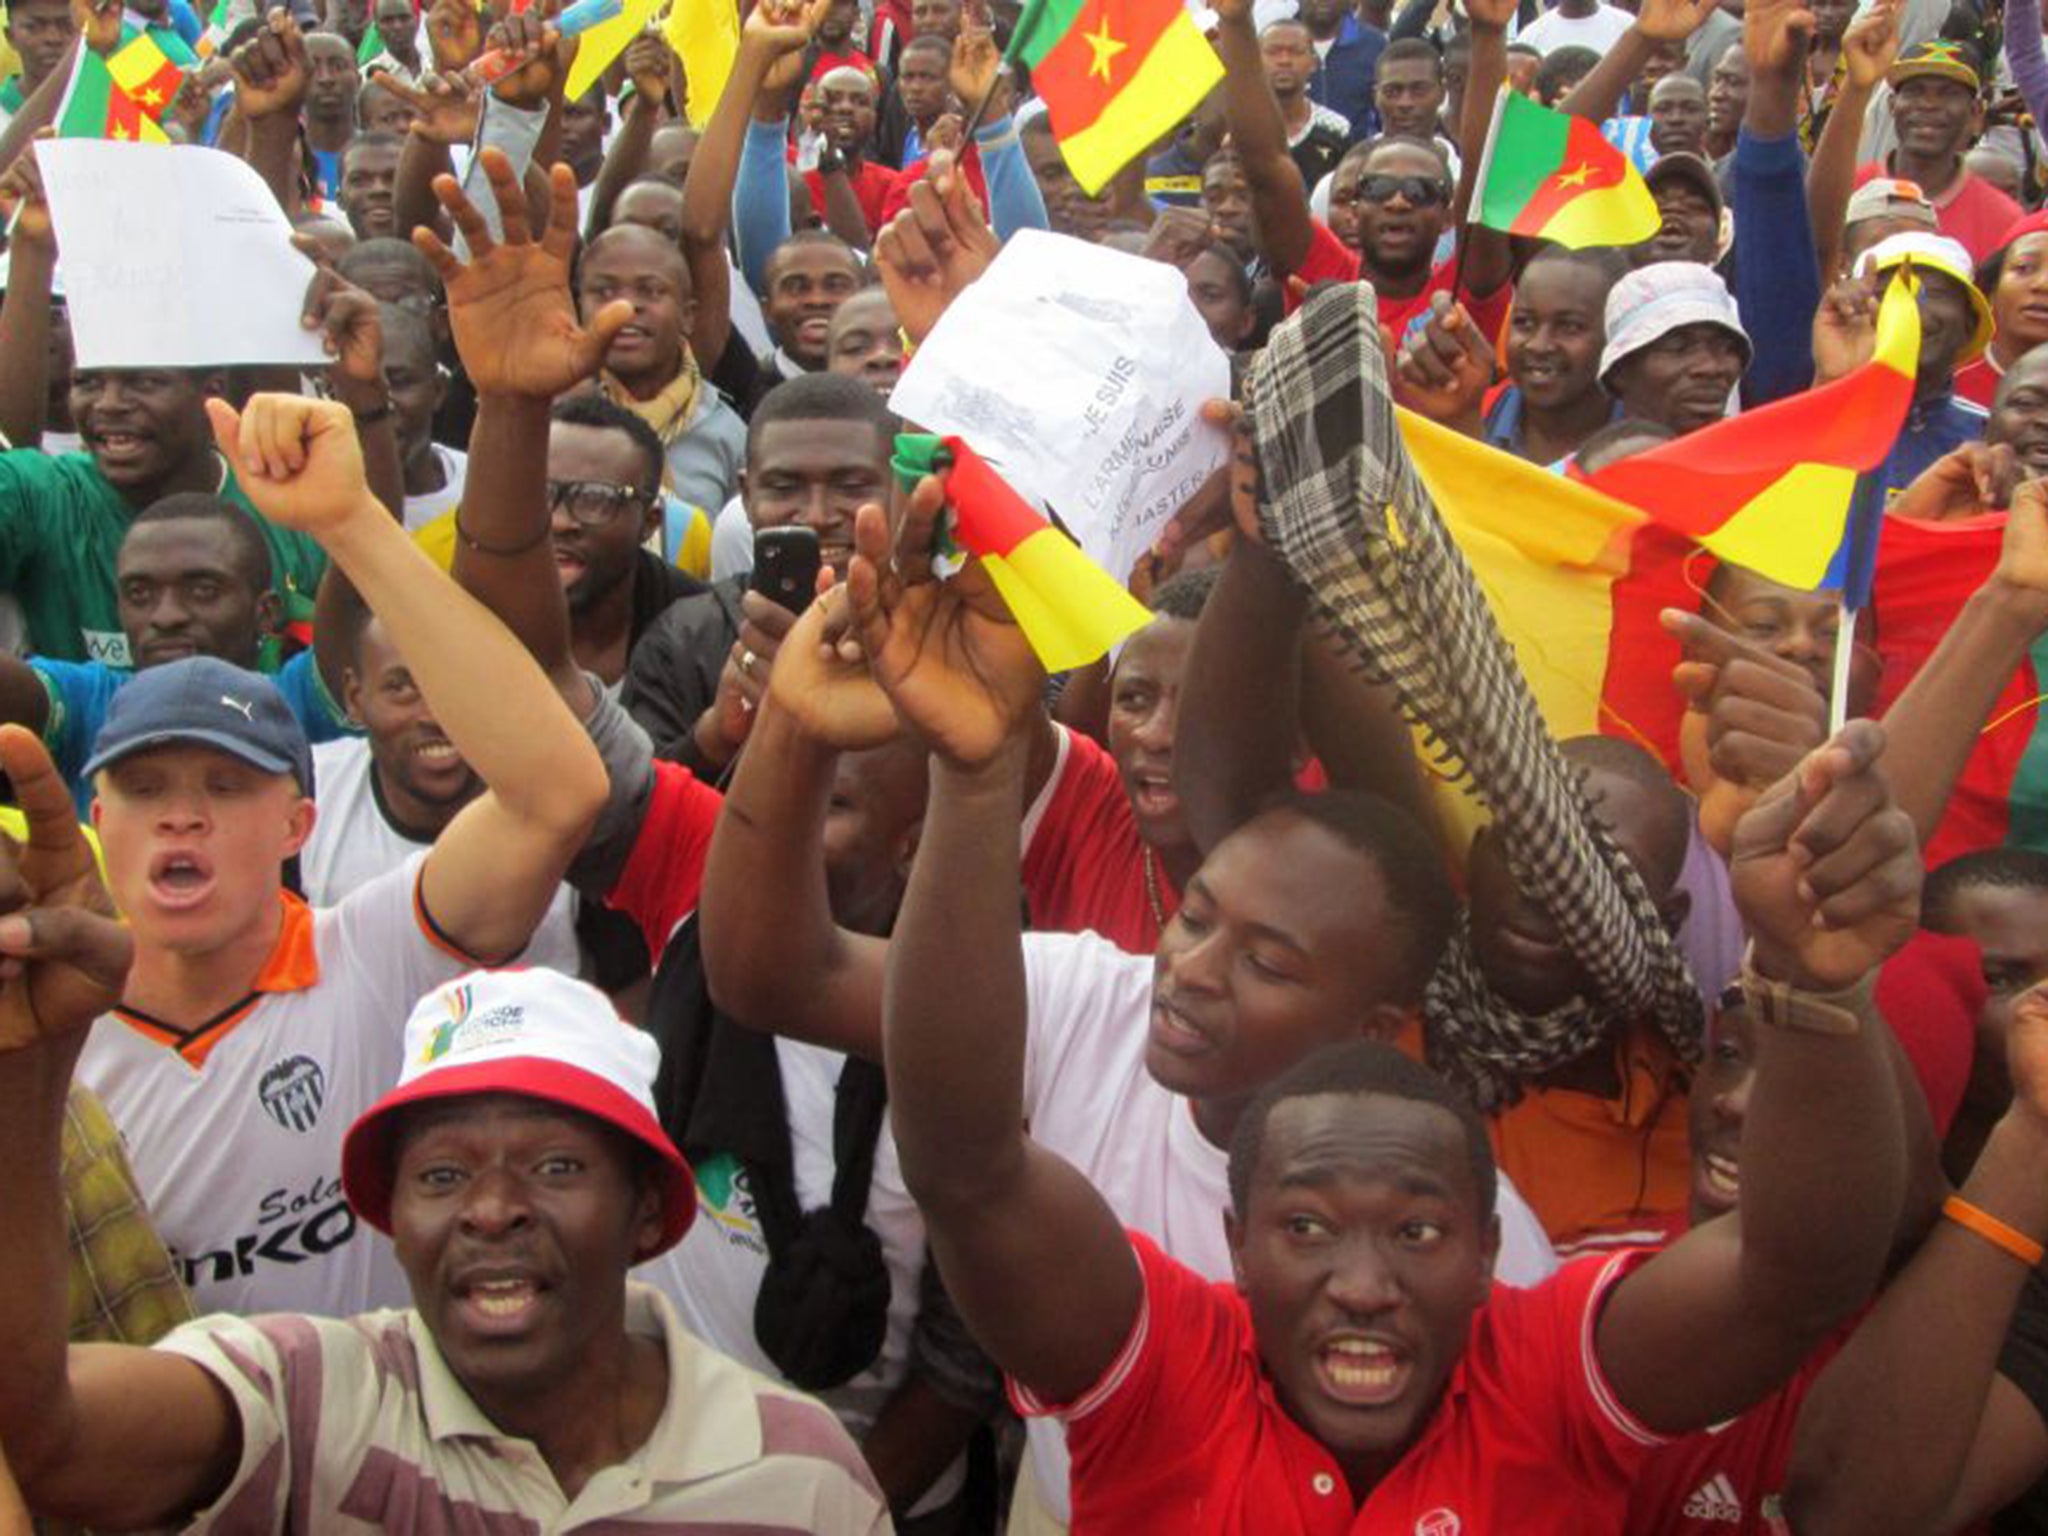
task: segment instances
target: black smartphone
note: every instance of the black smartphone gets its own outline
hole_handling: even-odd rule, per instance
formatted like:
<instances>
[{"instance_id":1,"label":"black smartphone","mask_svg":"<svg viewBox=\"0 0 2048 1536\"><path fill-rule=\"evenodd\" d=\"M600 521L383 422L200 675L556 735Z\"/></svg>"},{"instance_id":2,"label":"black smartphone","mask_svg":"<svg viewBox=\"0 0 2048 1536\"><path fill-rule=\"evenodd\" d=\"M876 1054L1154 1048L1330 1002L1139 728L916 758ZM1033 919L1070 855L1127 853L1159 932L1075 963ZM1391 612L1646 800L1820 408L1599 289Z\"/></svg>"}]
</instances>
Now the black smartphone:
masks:
<instances>
[{"instance_id":1,"label":"black smartphone","mask_svg":"<svg viewBox=\"0 0 2048 1536\"><path fill-rule=\"evenodd\" d=\"M749 587L793 613L802 613L815 598L821 559L820 541L815 531L803 526L783 526L757 530L754 537L754 564Z\"/></svg>"}]
</instances>

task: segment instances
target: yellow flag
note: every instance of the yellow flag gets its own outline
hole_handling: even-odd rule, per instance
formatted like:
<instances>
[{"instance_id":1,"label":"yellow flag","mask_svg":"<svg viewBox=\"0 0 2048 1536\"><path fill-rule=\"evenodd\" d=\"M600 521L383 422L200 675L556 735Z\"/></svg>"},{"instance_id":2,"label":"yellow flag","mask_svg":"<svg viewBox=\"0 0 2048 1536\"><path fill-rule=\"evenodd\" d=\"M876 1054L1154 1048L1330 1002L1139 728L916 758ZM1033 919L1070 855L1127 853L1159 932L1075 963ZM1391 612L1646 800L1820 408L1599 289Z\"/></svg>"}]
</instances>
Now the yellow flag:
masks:
<instances>
[{"instance_id":1,"label":"yellow flag","mask_svg":"<svg viewBox=\"0 0 2048 1536\"><path fill-rule=\"evenodd\" d=\"M700 128L707 122L727 83L736 55L740 34L739 19L734 0L674 0L663 25L664 36L683 63L687 86L689 124Z\"/></svg>"},{"instance_id":2,"label":"yellow flag","mask_svg":"<svg viewBox=\"0 0 2048 1536\"><path fill-rule=\"evenodd\" d=\"M625 0L623 12L581 34L578 49L565 86L565 100L574 101L586 94L598 78L645 28L659 6L661 0Z\"/></svg>"}]
</instances>

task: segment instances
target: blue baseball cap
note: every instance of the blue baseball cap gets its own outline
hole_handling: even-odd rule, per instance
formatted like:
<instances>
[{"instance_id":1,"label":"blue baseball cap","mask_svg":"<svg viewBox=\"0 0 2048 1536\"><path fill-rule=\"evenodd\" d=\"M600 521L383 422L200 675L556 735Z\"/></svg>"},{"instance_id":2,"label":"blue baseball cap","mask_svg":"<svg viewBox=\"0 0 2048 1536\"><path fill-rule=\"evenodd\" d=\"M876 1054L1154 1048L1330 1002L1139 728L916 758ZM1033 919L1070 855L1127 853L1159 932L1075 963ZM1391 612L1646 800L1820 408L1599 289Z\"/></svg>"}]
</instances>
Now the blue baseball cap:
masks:
<instances>
[{"instance_id":1,"label":"blue baseball cap","mask_svg":"<svg viewBox=\"0 0 2048 1536\"><path fill-rule=\"evenodd\" d=\"M311 794L313 781L311 749L302 727L272 680L214 657L196 655L140 672L115 695L84 771L87 778L131 755L163 746L188 743L212 747L265 772L294 775L302 793Z\"/></svg>"}]
</instances>

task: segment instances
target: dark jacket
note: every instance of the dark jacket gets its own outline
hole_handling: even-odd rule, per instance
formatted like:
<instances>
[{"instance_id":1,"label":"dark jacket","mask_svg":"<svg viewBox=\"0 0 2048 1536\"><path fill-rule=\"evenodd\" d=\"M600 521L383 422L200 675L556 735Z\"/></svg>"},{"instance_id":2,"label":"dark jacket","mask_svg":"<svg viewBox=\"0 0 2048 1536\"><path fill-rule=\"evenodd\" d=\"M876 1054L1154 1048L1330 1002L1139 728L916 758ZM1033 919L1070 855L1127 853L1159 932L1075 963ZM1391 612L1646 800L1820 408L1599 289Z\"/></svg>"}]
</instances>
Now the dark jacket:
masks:
<instances>
[{"instance_id":1,"label":"dark jacket","mask_svg":"<svg viewBox=\"0 0 2048 1536\"><path fill-rule=\"evenodd\" d=\"M718 775L698 754L692 728L715 697L722 668L739 633L745 578L733 578L702 589L669 605L634 644L620 702L653 740L656 756L684 765L710 782Z\"/></svg>"},{"instance_id":2,"label":"dark jacket","mask_svg":"<svg viewBox=\"0 0 2048 1536\"><path fill-rule=\"evenodd\" d=\"M1330 108L1349 119L1351 143L1361 142L1379 131L1377 115L1373 104L1377 62L1388 41L1384 31L1351 15L1344 16L1337 38L1311 78L1307 89L1311 100Z\"/></svg>"}]
</instances>

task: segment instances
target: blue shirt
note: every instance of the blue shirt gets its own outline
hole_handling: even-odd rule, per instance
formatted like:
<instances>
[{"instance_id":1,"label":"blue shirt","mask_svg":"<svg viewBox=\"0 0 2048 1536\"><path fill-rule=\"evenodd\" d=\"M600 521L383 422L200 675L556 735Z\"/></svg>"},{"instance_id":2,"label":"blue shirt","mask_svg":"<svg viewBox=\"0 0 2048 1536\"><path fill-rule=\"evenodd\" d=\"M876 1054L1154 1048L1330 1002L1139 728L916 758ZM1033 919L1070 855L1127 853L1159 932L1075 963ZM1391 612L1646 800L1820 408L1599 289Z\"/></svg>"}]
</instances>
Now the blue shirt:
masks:
<instances>
[{"instance_id":1,"label":"blue shirt","mask_svg":"<svg viewBox=\"0 0 2048 1536\"><path fill-rule=\"evenodd\" d=\"M27 662L42 682L50 704L42 738L59 772L67 778L82 820L88 816L95 790L82 773L115 695L133 679L135 672L95 661L69 662L36 657ZM311 742L323 742L355 733L322 684L311 651L302 651L290 658L272 677Z\"/></svg>"},{"instance_id":2,"label":"blue shirt","mask_svg":"<svg viewBox=\"0 0 2048 1536\"><path fill-rule=\"evenodd\" d=\"M1523 400L1517 385L1509 384L1500 394L1485 415L1482 425L1482 442L1522 458L1522 420ZM1553 472L1562 474L1569 462L1569 457L1544 466ZM1610 413L1610 421L1621 419L1625 413L1620 403L1616 401Z\"/></svg>"},{"instance_id":3,"label":"blue shirt","mask_svg":"<svg viewBox=\"0 0 2048 1536\"><path fill-rule=\"evenodd\" d=\"M1387 35L1377 27L1359 20L1354 14L1346 14L1336 38L1307 84L1310 99L1343 115L1349 121L1351 142L1360 142L1380 131L1373 95L1378 58L1388 44Z\"/></svg>"},{"instance_id":4,"label":"blue shirt","mask_svg":"<svg viewBox=\"0 0 2048 1536\"><path fill-rule=\"evenodd\" d=\"M1886 496L1895 496L1942 457L1969 442L1983 439L1989 416L1983 407L1955 397L1951 389L1937 395L1914 401L1884 465Z\"/></svg>"}]
</instances>

